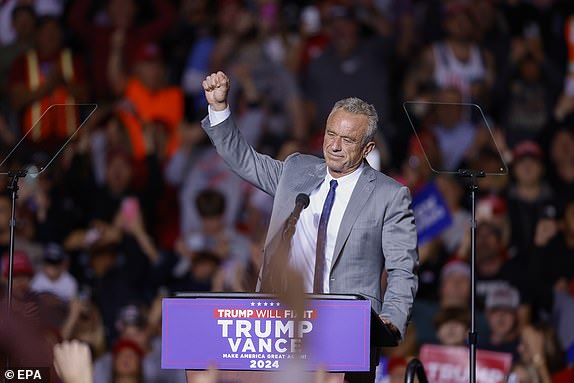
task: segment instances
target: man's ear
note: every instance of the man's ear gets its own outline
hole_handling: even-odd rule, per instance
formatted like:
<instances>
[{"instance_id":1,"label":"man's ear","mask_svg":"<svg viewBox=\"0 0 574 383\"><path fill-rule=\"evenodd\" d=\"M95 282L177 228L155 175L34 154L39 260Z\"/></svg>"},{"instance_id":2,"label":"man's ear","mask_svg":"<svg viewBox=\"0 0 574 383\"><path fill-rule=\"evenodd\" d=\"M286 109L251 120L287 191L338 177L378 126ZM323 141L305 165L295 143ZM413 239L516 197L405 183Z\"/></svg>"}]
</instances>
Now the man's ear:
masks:
<instances>
[{"instance_id":1,"label":"man's ear","mask_svg":"<svg viewBox=\"0 0 574 383\"><path fill-rule=\"evenodd\" d=\"M369 141L365 146L363 150L363 158L366 158L368 154L372 151L375 146L375 142L373 141Z\"/></svg>"}]
</instances>

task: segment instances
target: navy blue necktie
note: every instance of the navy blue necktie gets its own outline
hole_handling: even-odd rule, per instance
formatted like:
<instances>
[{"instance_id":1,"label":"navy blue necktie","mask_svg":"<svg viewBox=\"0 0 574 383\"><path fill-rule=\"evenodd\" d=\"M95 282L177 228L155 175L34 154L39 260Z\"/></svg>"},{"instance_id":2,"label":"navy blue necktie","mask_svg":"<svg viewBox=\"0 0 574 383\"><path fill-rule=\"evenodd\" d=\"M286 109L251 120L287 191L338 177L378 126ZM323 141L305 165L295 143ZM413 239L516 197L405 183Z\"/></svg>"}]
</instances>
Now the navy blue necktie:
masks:
<instances>
[{"instance_id":1,"label":"navy blue necktie","mask_svg":"<svg viewBox=\"0 0 574 383\"><path fill-rule=\"evenodd\" d=\"M326 259L325 255L327 234L327 227L330 215L335 198L335 189L337 188L338 184L336 180L330 180L330 188L324 203L319 223L318 229L316 251L316 256L314 276L314 284L313 293L323 293L324 279L326 263Z\"/></svg>"}]
</instances>

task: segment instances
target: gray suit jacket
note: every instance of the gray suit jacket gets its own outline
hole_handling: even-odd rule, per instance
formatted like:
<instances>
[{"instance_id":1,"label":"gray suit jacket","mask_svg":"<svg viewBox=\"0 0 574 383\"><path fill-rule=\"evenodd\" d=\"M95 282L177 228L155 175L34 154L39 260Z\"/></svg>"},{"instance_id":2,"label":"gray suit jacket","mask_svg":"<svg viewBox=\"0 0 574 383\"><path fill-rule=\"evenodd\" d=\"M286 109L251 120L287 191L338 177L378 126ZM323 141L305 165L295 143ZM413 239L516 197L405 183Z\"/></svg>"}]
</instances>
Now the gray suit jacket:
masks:
<instances>
[{"instance_id":1,"label":"gray suit jacket","mask_svg":"<svg viewBox=\"0 0 574 383\"><path fill-rule=\"evenodd\" d=\"M366 164L353 192L339 228L331 267L329 284L331 293L359 294L369 298L375 311L391 321L400 331L403 338L406 330L418 284L416 272L418 265L417 237L409 190L391 178L375 170ZM243 138L231 117L211 128L208 116L202 122L202 126L226 163L241 177L274 197L273 209L266 240L266 247L279 230L295 206L296 196L300 193L309 194L324 181L327 170L325 161L315 156L294 153L283 161L276 160L255 151ZM388 274L387 285L383 300L381 288L381 274L386 267Z\"/></svg>"}]
</instances>

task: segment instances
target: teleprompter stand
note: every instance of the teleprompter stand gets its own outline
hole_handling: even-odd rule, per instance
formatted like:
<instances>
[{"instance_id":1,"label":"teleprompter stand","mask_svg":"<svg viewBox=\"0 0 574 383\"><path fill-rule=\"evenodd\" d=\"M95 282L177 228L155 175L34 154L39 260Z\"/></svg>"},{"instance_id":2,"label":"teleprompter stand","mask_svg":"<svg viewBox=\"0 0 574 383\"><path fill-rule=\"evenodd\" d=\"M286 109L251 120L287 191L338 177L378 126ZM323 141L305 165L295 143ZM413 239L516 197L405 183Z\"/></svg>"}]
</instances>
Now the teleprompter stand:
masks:
<instances>
[{"instance_id":1,"label":"teleprompter stand","mask_svg":"<svg viewBox=\"0 0 574 383\"><path fill-rule=\"evenodd\" d=\"M58 156L98 107L94 104L54 104L47 108L37 119L33 125L7 153L3 155L0 165L4 170L0 174L9 177L8 188L11 200L10 235L7 290L7 319L9 320L12 311L13 287L13 275L16 217L16 200L18 199L19 181L27 177L36 178L42 174ZM54 130L58 129L61 137L57 140L52 140L49 145L42 145L42 141L46 136L46 132ZM62 137L61 128L64 124L67 128L67 134Z\"/></svg>"},{"instance_id":2,"label":"teleprompter stand","mask_svg":"<svg viewBox=\"0 0 574 383\"><path fill-rule=\"evenodd\" d=\"M470 287L471 291L471 323L468 336L470 365L469 373L470 383L476 383L476 350L478 339L475 323L476 315L476 261L475 257L476 247L475 237L477 225L476 216L476 205L479 187L478 180L487 176L508 175L508 168L500 152L483 111L477 104L416 101L408 101L402 104L404 110L429 167L437 175L451 175L468 181L467 190L470 198L471 216L470 228L471 248L471 257L470 261L471 273ZM464 168L449 168L445 164L449 162L437 155L437 147L432 147L435 142L430 136L447 135L456 129L473 134L473 139L479 136L486 137L486 143L475 154L475 161L470 161L466 158L461 158L461 162L469 166ZM488 152L488 160L481 161L480 150ZM460 148L442 148L443 154L448 153L450 149L454 150Z\"/></svg>"}]
</instances>

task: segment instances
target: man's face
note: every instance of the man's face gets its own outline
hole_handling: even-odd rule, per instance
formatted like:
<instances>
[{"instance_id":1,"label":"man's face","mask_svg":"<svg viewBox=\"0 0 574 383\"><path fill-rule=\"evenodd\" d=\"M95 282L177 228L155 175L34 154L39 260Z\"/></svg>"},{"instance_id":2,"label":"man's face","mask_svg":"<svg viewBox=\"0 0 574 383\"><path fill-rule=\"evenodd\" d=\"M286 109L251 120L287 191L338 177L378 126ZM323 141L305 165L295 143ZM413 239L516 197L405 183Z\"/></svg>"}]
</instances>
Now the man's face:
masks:
<instances>
[{"instance_id":1,"label":"man's face","mask_svg":"<svg viewBox=\"0 0 574 383\"><path fill-rule=\"evenodd\" d=\"M473 21L469 13L464 11L457 11L447 17L446 25L446 29L449 36L453 39L457 41L467 42L472 40L473 31L474 27Z\"/></svg>"},{"instance_id":2,"label":"man's face","mask_svg":"<svg viewBox=\"0 0 574 383\"><path fill-rule=\"evenodd\" d=\"M118 157L111 159L108 164L107 173L107 180L108 186L112 192L117 194L125 192L129 186L131 181L132 171L131 165L123 158L118 156Z\"/></svg>"},{"instance_id":3,"label":"man's face","mask_svg":"<svg viewBox=\"0 0 574 383\"><path fill-rule=\"evenodd\" d=\"M347 112L339 108L328 117L323 144L323 152L329 172L335 179L351 173L358 168L366 156L374 148L374 142L370 142L365 145L364 140L367 134L368 116Z\"/></svg>"},{"instance_id":4,"label":"man's face","mask_svg":"<svg viewBox=\"0 0 574 383\"><path fill-rule=\"evenodd\" d=\"M499 237L492 228L485 226L479 226L476 233L476 249L477 249L476 253L477 261L486 261L498 258L500 255L501 246Z\"/></svg>"},{"instance_id":5,"label":"man's face","mask_svg":"<svg viewBox=\"0 0 574 383\"><path fill-rule=\"evenodd\" d=\"M136 376L141 367L140 366L140 359L137 353L132 349L128 348L124 348L117 353L114 358L114 367L115 371L118 375L125 376Z\"/></svg>"},{"instance_id":6,"label":"man's face","mask_svg":"<svg viewBox=\"0 0 574 383\"><path fill-rule=\"evenodd\" d=\"M460 273L452 273L442 278L440 288L440 295L442 304L446 307L465 307L469 300L470 296L470 279L468 275Z\"/></svg>"},{"instance_id":7,"label":"man's face","mask_svg":"<svg viewBox=\"0 0 574 383\"><path fill-rule=\"evenodd\" d=\"M148 88L152 90L157 90L161 88L163 83L164 73L164 67L161 61L157 59L153 60L147 60L141 61L135 64L135 71L136 75L141 82Z\"/></svg>"},{"instance_id":8,"label":"man's face","mask_svg":"<svg viewBox=\"0 0 574 383\"><path fill-rule=\"evenodd\" d=\"M45 22L39 29L37 35L37 42L38 48L40 52L47 55L51 55L59 52L62 47L62 41L63 37L62 30L58 22L54 20L50 20Z\"/></svg>"},{"instance_id":9,"label":"man's face","mask_svg":"<svg viewBox=\"0 0 574 383\"><path fill-rule=\"evenodd\" d=\"M490 309L486 310L486 317L489 324L490 331L495 334L499 336L505 336L511 333L515 326L516 320L516 316L515 312L511 309Z\"/></svg>"},{"instance_id":10,"label":"man's face","mask_svg":"<svg viewBox=\"0 0 574 383\"><path fill-rule=\"evenodd\" d=\"M64 265L60 264L55 265L53 264L45 264L43 268L44 272L46 275L50 280L54 281L58 280L65 270L65 269Z\"/></svg>"},{"instance_id":11,"label":"man's face","mask_svg":"<svg viewBox=\"0 0 574 383\"><path fill-rule=\"evenodd\" d=\"M520 183L528 185L535 185L539 183L543 175L543 164L539 160L534 157L530 156L525 156L527 157L520 158L516 161L513 168L515 176Z\"/></svg>"},{"instance_id":12,"label":"man's face","mask_svg":"<svg viewBox=\"0 0 574 383\"><path fill-rule=\"evenodd\" d=\"M464 324L458 321L454 320L449 320L440 326L437 331L437 336L442 345L451 346L458 346L463 345L466 339L468 332L468 327Z\"/></svg>"}]
</instances>

